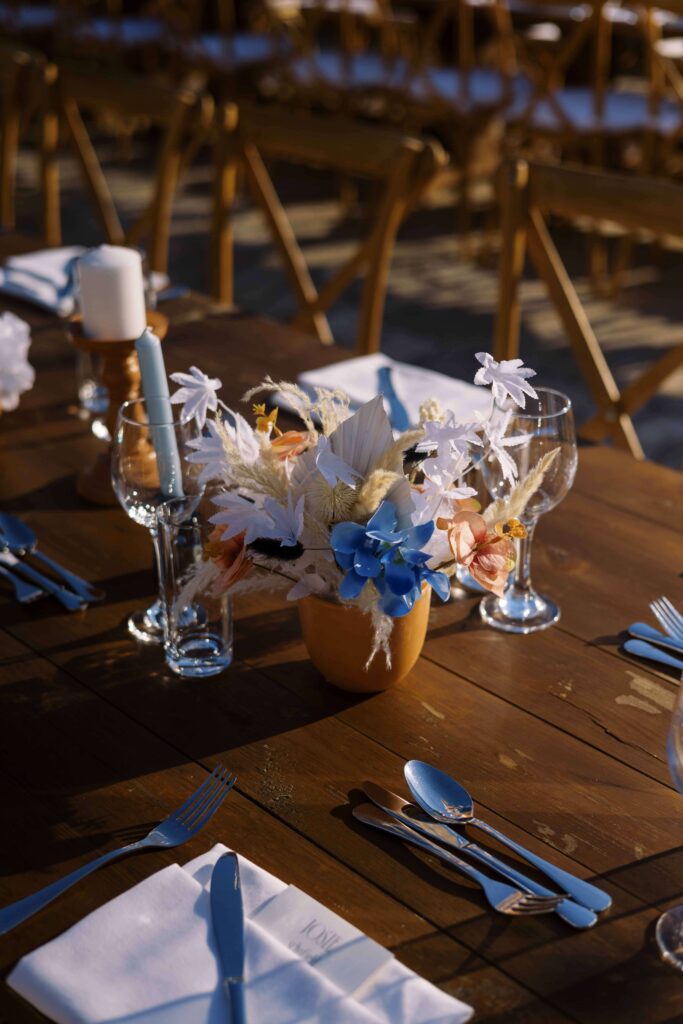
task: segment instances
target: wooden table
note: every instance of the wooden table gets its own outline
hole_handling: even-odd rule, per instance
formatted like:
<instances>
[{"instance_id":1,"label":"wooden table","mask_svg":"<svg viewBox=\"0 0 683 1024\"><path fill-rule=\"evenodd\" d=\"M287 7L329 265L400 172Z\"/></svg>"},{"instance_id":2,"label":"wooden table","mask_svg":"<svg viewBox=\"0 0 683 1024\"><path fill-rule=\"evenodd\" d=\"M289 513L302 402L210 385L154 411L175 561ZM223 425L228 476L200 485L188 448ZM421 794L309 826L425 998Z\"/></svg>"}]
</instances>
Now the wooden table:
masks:
<instances>
[{"instance_id":1,"label":"wooden table","mask_svg":"<svg viewBox=\"0 0 683 1024\"><path fill-rule=\"evenodd\" d=\"M654 924L661 910L683 898L683 802L669 781L664 741L677 683L619 654L620 631L634 619L648 618L647 601L664 592L683 604L682 476L603 448L581 449L578 479L568 499L541 522L533 559L538 583L561 603L561 626L531 637L510 637L481 627L474 598L434 605L428 641L417 667L403 685L379 695L357 698L326 686L306 659L294 606L262 595L237 601L236 662L225 676L202 682L182 680L165 671L160 651L136 646L123 625L130 611L150 601L154 588L149 537L116 509L88 507L74 493L75 472L98 444L75 414L73 354L54 321L36 330L31 355L39 376L17 412L0 417L0 505L33 525L46 552L107 589L107 602L71 616L49 598L26 608L0 597L0 794L2 817L0 904L16 900L120 842L127 829L160 819L186 797L219 760L239 775L236 788L204 833L178 853L183 862L221 840L347 917L419 973L475 1006L478 1021L553 1024L566 1021L670 1022L683 1020L683 980L655 953ZM423 758L453 774L474 794L482 815L540 853L604 886L613 895L614 907L590 932L575 933L554 917L507 919L489 912L478 890L446 869L353 821L349 808L366 776L403 793L402 766L406 758ZM242 314L203 315L173 324L166 347L169 371L195 364L222 377L229 404L267 372L284 378L345 355L262 319ZM178 856L157 851L109 866L0 941L0 969ZM0 1022L39 1019L4 986L0 987Z\"/></svg>"}]
</instances>

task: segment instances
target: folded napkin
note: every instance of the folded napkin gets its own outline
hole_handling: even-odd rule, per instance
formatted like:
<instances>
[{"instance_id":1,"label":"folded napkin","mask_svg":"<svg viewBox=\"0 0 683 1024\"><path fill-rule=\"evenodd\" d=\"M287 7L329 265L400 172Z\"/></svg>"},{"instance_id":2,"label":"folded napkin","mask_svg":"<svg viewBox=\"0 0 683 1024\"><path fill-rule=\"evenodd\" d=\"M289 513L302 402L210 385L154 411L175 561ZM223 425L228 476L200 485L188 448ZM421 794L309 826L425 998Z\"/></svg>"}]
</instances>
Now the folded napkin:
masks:
<instances>
[{"instance_id":1,"label":"folded napkin","mask_svg":"<svg viewBox=\"0 0 683 1024\"><path fill-rule=\"evenodd\" d=\"M487 390L431 370L396 361L382 353L360 357L303 373L298 377L298 382L304 390L314 396L314 387L339 388L348 394L354 409L369 401L379 393L384 393L382 389L382 370L389 368L391 383L396 396L405 409L411 424L419 423L419 408L426 400L437 399L443 408L453 410L458 420L467 420L477 413L488 414L492 401ZM395 427L390 401L385 400L387 412ZM275 400L285 406L284 397L280 395Z\"/></svg>"},{"instance_id":2,"label":"folded napkin","mask_svg":"<svg viewBox=\"0 0 683 1024\"><path fill-rule=\"evenodd\" d=\"M194 1024L223 1024L231 1018L222 988L220 966L211 920L209 885L213 865L226 848L219 844L205 855L186 864L169 866L87 916L62 935L22 959L8 977L9 985L58 1024ZM360 1003L346 996L312 967L263 930L255 921L246 921L246 998L249 1020L257 1024L460 1024L471 1017L471 1009L423 980L395 961L388 965ZM286 885L244 858L239 857L245 914L249 915Z\"/></svg>"},{"instance_id":3,"label":"folded napkin","mask_svg":"<svg viewBox=\"0 0 683 1024\"><path fill-rule=\"evenodd\" d=\"M66 247L46 249L8 258L0 269L0 292L22 299L63 317L71 316L75 310L75 262L86 250L81 246Z\"/></svg>"}]
</instances>

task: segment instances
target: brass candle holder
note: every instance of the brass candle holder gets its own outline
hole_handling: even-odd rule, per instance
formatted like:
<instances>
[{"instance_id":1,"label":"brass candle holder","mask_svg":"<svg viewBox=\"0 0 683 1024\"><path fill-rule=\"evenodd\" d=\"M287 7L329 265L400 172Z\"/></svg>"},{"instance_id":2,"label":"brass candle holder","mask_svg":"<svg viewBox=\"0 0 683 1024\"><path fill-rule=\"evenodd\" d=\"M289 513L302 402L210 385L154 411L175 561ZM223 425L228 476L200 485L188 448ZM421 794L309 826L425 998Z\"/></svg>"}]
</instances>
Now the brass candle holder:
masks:
<instances>
[{"instance_id":1,"label":"brass candle holder","mask_svg":"<svg viewBox=\"0 0 683 1024\"><path fill-rule=\"evenodd\" d=\"M140 372L137 355L134 348L136 339L122 340L106 340L90 338L84 334L80 318L75 318L69 323L72 343L80 350L101 357L103 362L102 381L109 393L109 404L105 420L110 438L114 439L118 409L123 402L140 398ZM117 500L111 486L111 443L94 460L78 474L76 487L79 495L92 503L108 506L117 506ZM169 324L167 317L156 311L147 311L147 326L163 341L167 333Z\"/></svg>"}]
</instances>

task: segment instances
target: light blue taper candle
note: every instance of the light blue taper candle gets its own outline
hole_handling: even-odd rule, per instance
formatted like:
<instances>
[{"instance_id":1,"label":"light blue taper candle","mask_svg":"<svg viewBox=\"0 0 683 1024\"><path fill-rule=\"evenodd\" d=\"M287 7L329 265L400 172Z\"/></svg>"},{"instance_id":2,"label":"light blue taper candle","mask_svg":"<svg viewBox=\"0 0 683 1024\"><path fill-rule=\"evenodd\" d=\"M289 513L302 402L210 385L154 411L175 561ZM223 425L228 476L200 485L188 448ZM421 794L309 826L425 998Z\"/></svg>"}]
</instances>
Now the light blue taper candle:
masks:
<instances>
[{"instance_id":1,"label":"light blue taper candle","mask_svg":"<svg viewBox=\"0 0 683 1024\"><path fill-rule=\"evenodd\" d=\"M173 421L173 413L170 399L168 381L159 338L147 328L135 343L141 372L142 386L157 461L161 490L166 499L183 497L182 470Z\"/></svg>"}]
</instances>

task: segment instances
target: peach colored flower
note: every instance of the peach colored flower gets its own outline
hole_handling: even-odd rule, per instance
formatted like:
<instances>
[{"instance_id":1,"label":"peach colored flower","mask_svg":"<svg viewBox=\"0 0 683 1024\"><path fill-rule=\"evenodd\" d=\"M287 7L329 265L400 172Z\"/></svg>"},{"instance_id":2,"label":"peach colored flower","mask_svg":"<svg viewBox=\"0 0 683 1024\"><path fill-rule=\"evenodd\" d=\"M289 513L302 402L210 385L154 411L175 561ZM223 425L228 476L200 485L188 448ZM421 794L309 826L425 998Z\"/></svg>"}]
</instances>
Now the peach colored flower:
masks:
<instances>
[{"instance_id":1,"label":"peach colored flower","mask_svg":"<svg viewBox=\"0 0 683 1024\"><path fill-rule=\"evenodd\" d=\"M221 540L222 526L217 526L212 532L204 549L205 556L216 564L221 571L214 585L214 594L222 594L248 574L253 566L253 562L247 555L244 543L245 532L226 540Z\"/></svg>"},{"instance_id":2,"label":"peach colored flower","mask_svg":"<svg viewBox=\"0 0 683 1024\"><path fill-rule=\"evenodd\" d=\"M485 588L502 597L509 574L515 564L514 545L509 536L500 536L494 531L490 531L482 516L472 511L462 510L449 520L437 519L437 528L447 531L449 544L457 562L467 567L473 578Z\"/></svg>"},{"instance_id":3,"label":"peach colored flower","mask_svg":"<svg viewBox=\"0 0 683 1024\"><path fill-rule=\"evenodd\" d=\"M311 437L309 433L300 431L290 430L272 439L271 444L281 462L290 457L297 456L303 453L311 444Z\"/></svg>"}]
</instances>

